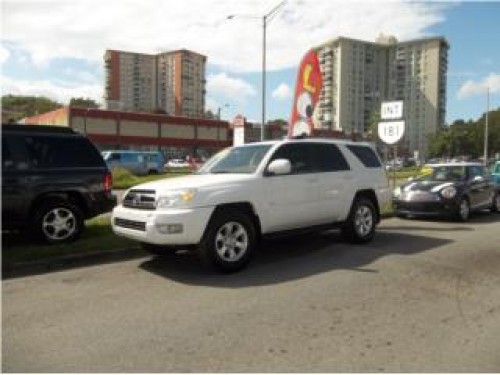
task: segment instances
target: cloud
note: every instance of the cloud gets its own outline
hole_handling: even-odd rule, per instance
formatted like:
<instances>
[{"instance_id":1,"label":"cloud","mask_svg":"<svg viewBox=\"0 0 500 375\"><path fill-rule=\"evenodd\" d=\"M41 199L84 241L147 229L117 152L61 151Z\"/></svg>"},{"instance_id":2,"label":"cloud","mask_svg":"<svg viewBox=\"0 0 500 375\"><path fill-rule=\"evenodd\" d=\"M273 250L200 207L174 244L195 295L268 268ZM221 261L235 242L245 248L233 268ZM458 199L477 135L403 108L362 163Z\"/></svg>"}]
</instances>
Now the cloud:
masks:
<instances>
[{"instance_id":1,"label":"cloud","mask_svg":"<svg viewBox=\"0 0 500 375\"><path fill-rule=\"evenodd\" d=\"M4 47L0 45L0 64L2 64L6 62L10 56L10 52Z\"/></svg>"},{"instance_id":2,"label":"cloud","mask_svg":"<svg viewBox=\"0 0 500 375\"><path fill-rule=\"evenodd\" d=\"M211 0L185 0L181 3L161 0L140 1L136 0L3 0L3 39L11 45L28 53L31 61L39 66L47 65L56 58L78 58L102 64L105 49L118 49L149 53L182 48L190 49L206 55L209 63L233 72L253 72L261 70L262 42L262 19L243 17L243 15L264 16L270 9L269 0ZM456 5L449 3L394 1L384 2L382 7L378 1L353 2L324 0L288 0L286 4L267 27L267 67L271 70L295 67L303 54L312 47L341 35L373 41L380 32L396 35L400 40L423 37L429 27L443 21L443 11ZM227 16L232 14L240 15L228 21Z\"/></svg>"},{"instance_id":3,"label":"cloud","mask_svg":"<svg viewBox=\"0 0 500 375\"><path fill-rule=\"evenodd\" d=\"M48 80L15 80L1 75L0 80L2 90L2 94L25 95L44 96L63 104L68 104L71 98L76 97L83 97L92 99L102 104L103 100L103 90L101 84L84 84L68 81L61 81L55 82Z\"/></svg>"},{"instance_id":4,"label":"cloud","mask_svg":"<svg viewBox=\"0 0 500 375\"><path fill-rule=\"evenodd\" d=\"M490 73L489 76L485 77L481 80L477 81L469 80L462 85L459 90L457 94L457 99L465 99L472 96L481 95L485 95L488 87L491 93L500 93L500 74Z\"/></svg>"},{"instance_id":5,"label":"cloud","mask_svg":"<svg viewBox=\"0 0 500 375\"><path fill-rule=\"evenodd\" d=\"M241 103L245 102L247 98L256 95L256 91L254 87L242 79L231 77L225 73L221 73L207 76L207 82L206 87L211 96L219 96L225 99Z\"/></svg>"},{"instance_id":6,"label":"cloud","mask_svg":"<svg viewBox=\"0 0 500 375\"><path fill-rule=\"evenodd\" d=\"M281 83L272 93L272 97L278 100L286 100L292 97L292 91L288 85L284 83Z\"/></svg>"}]
</instances>

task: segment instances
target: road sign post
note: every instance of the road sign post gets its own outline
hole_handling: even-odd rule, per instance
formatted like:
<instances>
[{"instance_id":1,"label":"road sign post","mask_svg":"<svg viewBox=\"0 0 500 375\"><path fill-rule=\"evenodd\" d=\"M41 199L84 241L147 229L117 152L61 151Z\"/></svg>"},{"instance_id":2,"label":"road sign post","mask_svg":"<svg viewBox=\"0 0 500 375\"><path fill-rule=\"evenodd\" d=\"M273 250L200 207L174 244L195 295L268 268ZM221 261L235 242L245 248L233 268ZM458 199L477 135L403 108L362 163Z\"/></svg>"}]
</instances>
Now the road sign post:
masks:
<instances>
[{"instance_id":1,"label":"road sign post","mask_svg":"<svg viewBox=\"0 0 500 375\"><path fill-rule=\"evenodd\" d=\"M394 101L390 102L383 102L381 105L381 120L391 120L378 123L378 135L381 140L388 145L393 145L393 186L396 187L396 171L397 149L397 144L403 137L405 129L405 122L403 119L403 101Z\"/></svg>"}]
</instances>

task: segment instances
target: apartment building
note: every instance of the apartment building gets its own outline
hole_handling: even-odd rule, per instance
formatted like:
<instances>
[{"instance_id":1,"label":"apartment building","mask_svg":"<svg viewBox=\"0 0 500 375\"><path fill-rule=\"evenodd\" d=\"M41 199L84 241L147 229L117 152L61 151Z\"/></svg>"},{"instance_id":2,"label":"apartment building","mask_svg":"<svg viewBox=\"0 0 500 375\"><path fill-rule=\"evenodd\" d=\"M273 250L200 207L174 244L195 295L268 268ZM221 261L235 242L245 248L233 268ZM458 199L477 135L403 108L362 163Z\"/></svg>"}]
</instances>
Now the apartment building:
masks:
<instances>
[{"instance_id":1,"label":"apartment building","mask_svg":"<svg viewBox=\"0 0 500 375\"><path fill-rule=\"evenodd\" d=\"M425 158L427 151L429 135L434 133L445 122L447 60L448 42L443 38L439 37L400 42L395 37L381 35L374 43L342 37L337 38L317 47L323 79L323 88L316 117L317 128L325 130L342 131L346 134L364 134L377 129L370 129L380 110L381 101L403 100L404 104L404 118L406 125L406 130L402 145L409 154Z\"/></svg>"},{"instance_id":2,"label":"apartment building","mask_svg":"<svg viewBox=\"0 0 500 375\"><path fill-rule=\"evenodd\" d=\"M171 115L203 118L205 103L205 73L206 57L200 54L186 50L169 51L154 55L112 50L107 50L104 56L105 68L105 104L107 109L114 110L147 111L163 111Z\"/></svg>"}]
</instances>

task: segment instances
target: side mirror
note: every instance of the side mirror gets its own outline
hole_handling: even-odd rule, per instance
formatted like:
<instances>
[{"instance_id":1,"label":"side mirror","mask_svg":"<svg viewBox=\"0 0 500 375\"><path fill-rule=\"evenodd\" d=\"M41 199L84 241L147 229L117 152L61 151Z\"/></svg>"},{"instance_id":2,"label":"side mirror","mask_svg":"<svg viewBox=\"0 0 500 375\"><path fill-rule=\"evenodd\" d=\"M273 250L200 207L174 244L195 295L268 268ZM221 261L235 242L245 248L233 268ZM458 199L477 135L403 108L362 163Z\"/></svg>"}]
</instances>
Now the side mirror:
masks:
<instances>
[{"instance_id":1,"label":"side mirror","mask_svg":"<svg viewBox=\"0 0 500 375\"><path fill-rule=\"evenodd\" d=\"M475 176L472 181L473 183L477 183L484 182L485 180L483 176Z\"/></svg>"},{"instance_id":2,"label":"side mirror","mask_svg":"<svg viewBox=\"0 0 500 375\"><path fill-rule=\"evenodd\" d=\"M268 175L283 175L290 174L291 172L291 164L289 160L285 159L277 159L273 161L272 161L267 168L266 173Z\"/></svg>"}]
</instances>

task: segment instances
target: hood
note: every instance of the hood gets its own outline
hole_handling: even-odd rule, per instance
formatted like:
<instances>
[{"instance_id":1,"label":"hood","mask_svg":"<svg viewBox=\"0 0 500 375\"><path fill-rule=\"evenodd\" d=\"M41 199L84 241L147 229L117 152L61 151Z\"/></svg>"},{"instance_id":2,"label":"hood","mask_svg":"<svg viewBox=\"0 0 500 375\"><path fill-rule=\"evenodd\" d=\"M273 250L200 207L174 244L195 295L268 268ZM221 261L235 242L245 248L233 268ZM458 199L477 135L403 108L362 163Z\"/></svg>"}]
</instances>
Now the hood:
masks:
<instances>
[{"instance_id":1,"label":"hood","mask_svg":"<svg viewBox=\"0 0 500 375\"><path fill-rule=\"evenodd\" d=\"M439 181L411 181L401 186L401 190L405 192L416 191L431 192L433 193L441 191L444 188L450 186L456 186L457 184L453 182Z\"/></svg>"},{"instance_id":2,"label":"hood","mask_svg":"<svg viewBox=\"0 0 500 375\"><path fill-rule=\"evenodd\" d=\"M209 186L213 187L218 185L236 183L243 183L254 178L253 174L194 174L190 175L168 178L145 183L134 186L130 189L150 190L154 190L158 193L165 191L186 188L201 188Z\"/></svg>"}]
</instances>

